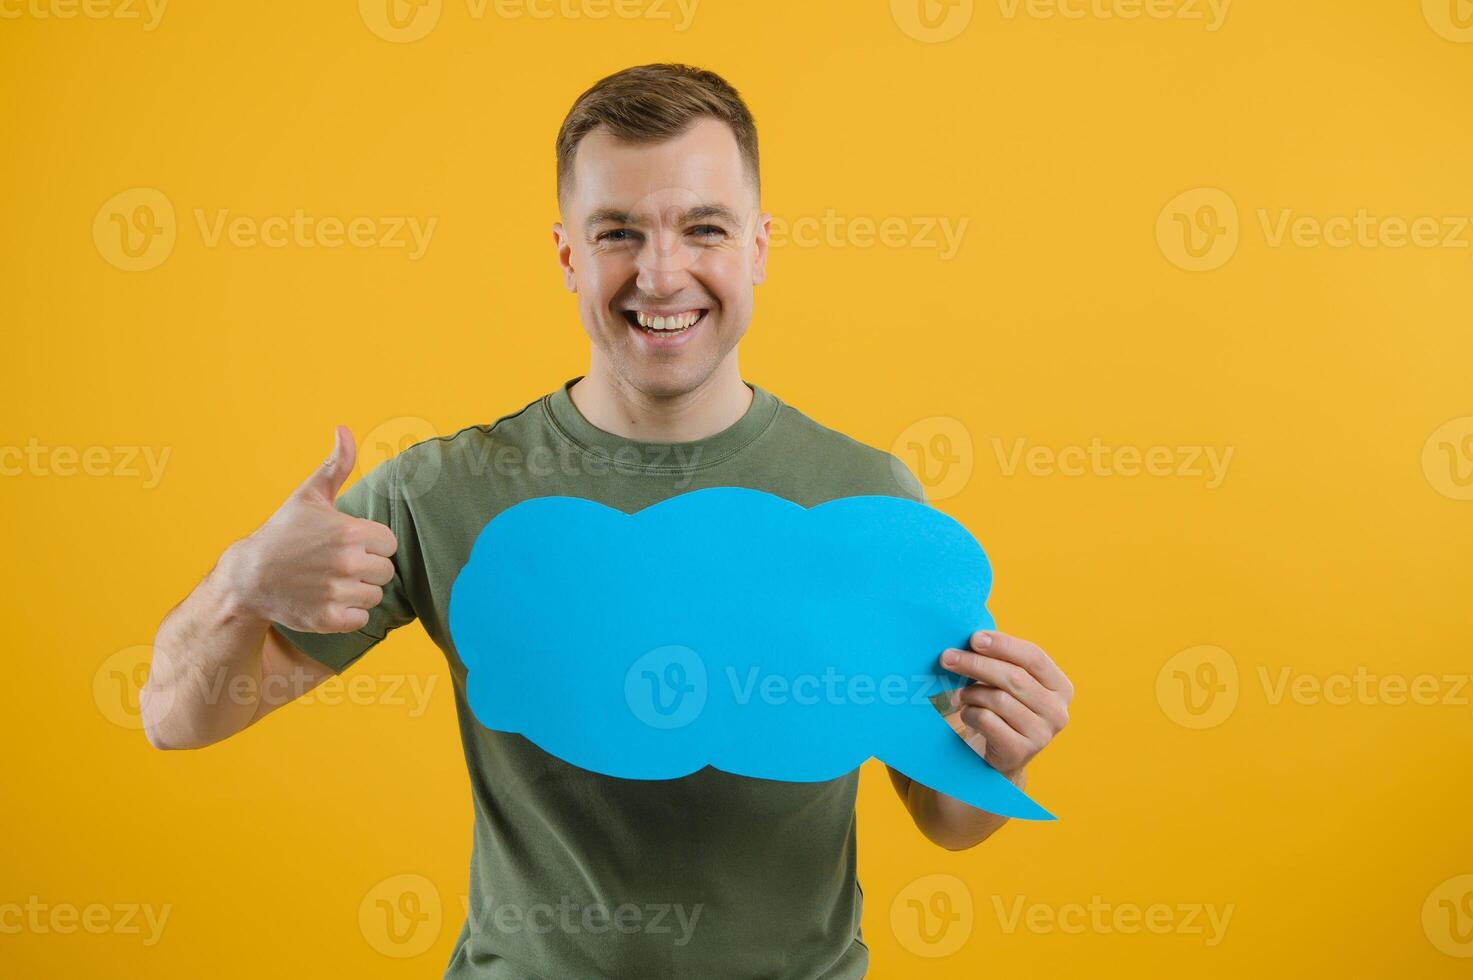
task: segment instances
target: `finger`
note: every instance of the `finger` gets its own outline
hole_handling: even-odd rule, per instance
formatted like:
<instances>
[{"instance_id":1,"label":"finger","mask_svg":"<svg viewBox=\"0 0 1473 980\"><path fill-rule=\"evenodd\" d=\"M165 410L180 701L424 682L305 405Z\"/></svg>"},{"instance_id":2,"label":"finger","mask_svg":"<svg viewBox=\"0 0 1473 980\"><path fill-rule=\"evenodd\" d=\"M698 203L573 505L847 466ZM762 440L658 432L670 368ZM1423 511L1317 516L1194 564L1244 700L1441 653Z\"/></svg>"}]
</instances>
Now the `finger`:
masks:
<instances>
[{"instance_id":1,"label":"finger","mask_svg":"<svg viewBox=\"0 0 1473 980\"><path fill-rule=\"evenodd\" d=\"M1058 696L1048 691L1038 680L1020 666L980 654L952 649L942 653L942 665L947 669L978 682L1007 691L1020 701L1037 711L1043 711L1049 699Z\"/></svg>"},{"instance_id":2,"label":"finger","mask_svg":"<svg viewBox=\"0 0 1473 980\"><path fill-rule=\"evenodd\" d=\"M982 630L974 633L969 641L971 650L1007 661L1025 669L1045 687L1055 691L1072 691L1072 686L1062 671L1046 653L1034 643L994 630Z\"/></svg>"},{"instance_id":3,"label":"finger","mask_svg":"<svg viewBox=\"0 0 1473 980\"><path fill-rule=\"evenodd\" d=\"M985 707L968 707L963 709L963 719L968 727L982 735L986 740L989 753L995 758L1012 760L1020 764L1032 756L1032 748L1028 741L990 709Z\"/></svg>"},{"instance_id":4,"label":"finger","mask_svg":"<svg viewBox=\"0 0 1473 980\"><path fill-rule=\"evenodd\" d=\"M360 608L348 607L342 607L332 611L326 618L326 622L322 632L346 633L355 632L362 629L367 625L369 618L368 611Z\"/></svg>"},{"instance_id":5,"label":"finger","mask_svg":"<svg viewBox=\"0 0 1473 980\"><path fill-rule=\"evenodd\" d=\"M944 719L955 733L980 756L986 757L986 741L985 737L969 728L961 717L961 709L957 710L944 716Z\"/></svg>"},{"instance_id":6,"label":"finger","mask_svg":"<svg viewBox=\"0 0 1473 980\"><path fill-rule=\"evenodd\" d=\"M397 538L385 524L367 519L358 519L355 528L362 537L364 550L371 554L391 558L397 550Z\"/></svg>"},{"instance_id":7,"label":"finger","mask_svg":"<svg viewBox=\"0 0 1473 980\"><path fill-rule=\"evenodd\" d=\"M297 492L332 504L356 462L356 446L350 428L339 424L335 429L333 448L327 458L299 487Z\"/></svg>"},{"instance_id":8,"label":"finger","mask_svg":"<svg viewBox=\"0 0 1473 980\"><path fill-rule=\"evenodd\" d=\"M377 555L370 554L364 556L355 566L354 573L360 581L378 586L387 585L393 578L395 574L395 566L390 559Z\"/></svg>"},{"instance_id":9,"label":"finger","mask_svg":"<svg viewBox=\"0 0 1473 980\"><path fill-rule=\"evenodd\" d=\"M377 607L382 601L383 591L380 586L364 582L358 582L345 586L337 592L337 603L351 609L370 610Z\"/></svg>"},{"instance_id":10,"label":"finger","mask_svg":"<svg viewBox=\"0 0 1473 980\"><path fill-rule=\"evenodd\" d=\"M964 712L967 707L989 708L1014 730L1032 742L1046 743L1054 733L1050 721L1031 710L1006 691L978 684L962 689L957 696Z\"/></svg>"},{"instance_id":11,"label":"finger","mask_svg":"<svg viewBox=\"0 0 1473 980\"><path fill-rule=\"evenodd\" d=\"M989 750L986 736L969 728L963 723L959 722L956 729L962 740L980 757L986 760Z\"/></svg>"}]
</instances>

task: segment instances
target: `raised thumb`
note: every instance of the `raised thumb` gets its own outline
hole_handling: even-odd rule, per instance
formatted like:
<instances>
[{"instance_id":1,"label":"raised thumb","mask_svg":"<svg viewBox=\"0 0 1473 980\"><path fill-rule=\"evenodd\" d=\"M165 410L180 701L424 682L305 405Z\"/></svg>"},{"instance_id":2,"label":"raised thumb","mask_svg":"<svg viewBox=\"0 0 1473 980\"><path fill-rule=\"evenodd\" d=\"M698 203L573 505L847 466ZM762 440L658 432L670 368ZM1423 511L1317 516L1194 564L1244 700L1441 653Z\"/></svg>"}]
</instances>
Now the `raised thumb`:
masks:
<instances>
[{"instance_id":1,"label":"raised thumb","mask_svg":"<svg viewBox=\"0 0 1473 980\"><path fill-rule=\"evenodd\" d=\"M331 505L334 500L356 463L356 445L351 431L346 425L338 425L335 429L333 448L329 456L302 484L298 491L320 498Z\"/></svg>"}]
</instances>

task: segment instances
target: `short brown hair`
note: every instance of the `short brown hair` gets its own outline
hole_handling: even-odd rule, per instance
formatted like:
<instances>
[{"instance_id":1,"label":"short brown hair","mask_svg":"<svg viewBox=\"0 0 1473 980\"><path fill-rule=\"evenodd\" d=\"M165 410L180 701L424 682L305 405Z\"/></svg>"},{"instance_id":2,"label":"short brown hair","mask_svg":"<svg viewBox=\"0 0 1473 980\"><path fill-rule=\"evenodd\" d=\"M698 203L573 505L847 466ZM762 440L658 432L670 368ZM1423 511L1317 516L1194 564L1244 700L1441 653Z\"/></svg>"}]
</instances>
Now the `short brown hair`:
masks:
<instances>
[{"instance_id":1,"label":"short brown hair","mask_svg":"<svg viewBox=\"0 0 1473 980\"><path fill-rule=\"evenodd\" d=\"M600 126L607 127L616 138L633 143L656 143L678 136L699 118L712 117L726 123L732 130L754 189L760 190L757 131L751 113L735 88L714 72L682 64L652 64L628 68L601 79L576 99L557 135L557 193L560 201L565 188L571 186L575 153L582 139Z\"/></svg>"}]
</instances>

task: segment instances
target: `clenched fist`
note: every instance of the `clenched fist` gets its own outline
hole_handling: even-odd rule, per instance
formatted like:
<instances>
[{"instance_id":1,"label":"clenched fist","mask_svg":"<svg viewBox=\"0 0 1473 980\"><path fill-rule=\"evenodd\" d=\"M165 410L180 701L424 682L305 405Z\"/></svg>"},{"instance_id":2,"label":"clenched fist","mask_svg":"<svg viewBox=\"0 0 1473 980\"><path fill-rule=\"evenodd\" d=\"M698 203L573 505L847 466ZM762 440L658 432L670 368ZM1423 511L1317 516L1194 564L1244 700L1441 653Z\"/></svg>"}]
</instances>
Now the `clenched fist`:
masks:
<instances>
[{"instance_id":1,"label":"clenched fist","mask_svg":"<svg viewBox=\"0 0 1473 980\"><path fill-rule=\"evenodd\" d=\"M231 547L228 577L235 600L252 615L303 632L340 633L356 631L367 624L370 611L383 600L383 586L392 581L397 540L388 526L342 513L334 507L334 500L356 461L356 448L350 429L338 425L331 456L297 488L263 526Z\"/></svg>"}]
</instances>

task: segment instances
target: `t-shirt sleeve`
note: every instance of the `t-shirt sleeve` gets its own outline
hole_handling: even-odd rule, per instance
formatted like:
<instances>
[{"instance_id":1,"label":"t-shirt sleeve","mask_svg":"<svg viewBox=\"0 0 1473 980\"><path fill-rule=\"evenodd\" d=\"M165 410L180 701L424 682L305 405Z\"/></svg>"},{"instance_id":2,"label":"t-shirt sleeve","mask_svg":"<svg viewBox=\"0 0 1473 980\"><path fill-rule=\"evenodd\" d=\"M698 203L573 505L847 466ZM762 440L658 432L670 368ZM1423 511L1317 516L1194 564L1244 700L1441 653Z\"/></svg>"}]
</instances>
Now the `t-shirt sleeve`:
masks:
<instances>
[{"instance_id":1,"label":"t-shirt sleeve","mask_svg":"<svg viewBox=\"0 0 1473 980\"><path fill-rule=\"evenodd\" d=\"M294 630L277 623L271 625L301 652L340 673L395 629L416 619L406 578L414 566L414 556L418 554L417 543L412 540L412 523L408 518L406 501L398 480L398 455L380 464L338 495L335 504L337 511L385 524L395 535L398 546L392 560L395 567L395 577L383 587L383 599L369 614L369 620L363 628L350 633L313 633Z\"/></svg>"}]
</instances>

